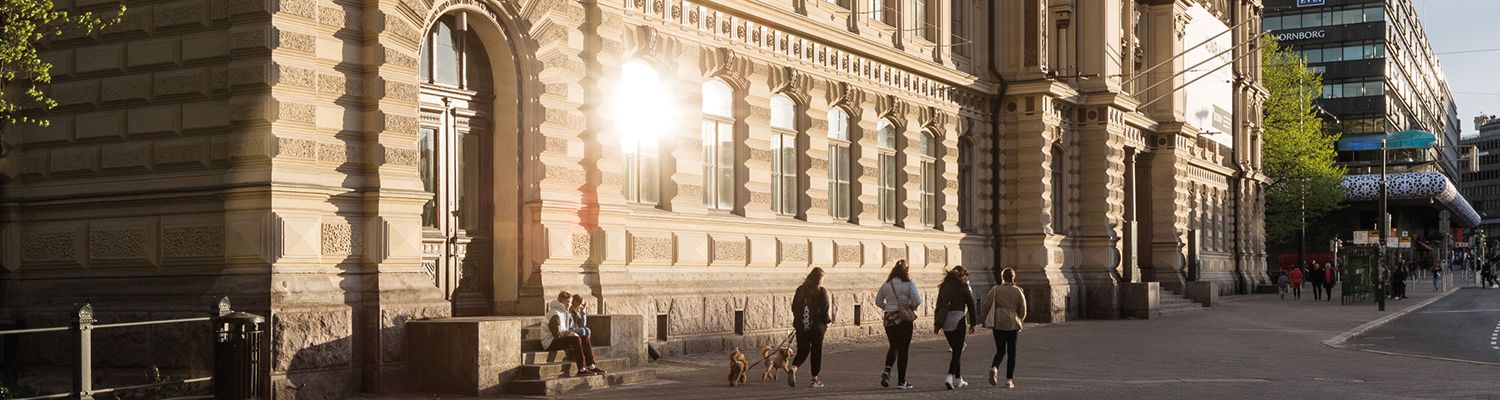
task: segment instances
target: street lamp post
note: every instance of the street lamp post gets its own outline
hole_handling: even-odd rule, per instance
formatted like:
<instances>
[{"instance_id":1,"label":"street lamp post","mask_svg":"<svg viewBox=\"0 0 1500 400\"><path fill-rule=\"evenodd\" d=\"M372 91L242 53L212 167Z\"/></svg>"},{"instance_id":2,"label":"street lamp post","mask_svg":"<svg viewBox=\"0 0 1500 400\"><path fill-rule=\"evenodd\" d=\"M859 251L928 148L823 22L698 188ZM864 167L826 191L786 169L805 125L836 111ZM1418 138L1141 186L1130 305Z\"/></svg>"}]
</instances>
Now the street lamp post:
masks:
<instances>
[{"instance_id":1,"label":"street lamp post","mask_svg":"<svg viewBox=\"0 0 1500 400\"><path fill-rule=\"evenodd\" d=\"M1338 255L1342 242L1339 238L1336 237L1330 240L1330 248L1333 254L1332 261L1333 274L1341 279L1343 278L1343 275L1339 269L1339 264L1340 266ZM1341 295L1341 305L1344 305L1344 296ZM1341 290L1341 294L1346 292ZM1327 283L1331 285L1331 282Z\"/></svg>"},{"instance_id":2,"label":"street lamp post","mask_svg":"<svg viewBox=\"0 0 1500 400\"><path fill-rule=\"evenodd\" d=\"M1376 297L1379 311L1385 311L1385 295L1386 267L1387 261L1386 253L1387 237L1389 229L1389 223L1387 211L1387 178L1386 174L1387 144L1386 139L1381 139L1380 144L1381 159L1380 166L1379 195L1379 211L1378 215L1379 225L1379 242L1377 248L1377 270L1375 274L1376 282Z\"/></svg>"}]
</instances>

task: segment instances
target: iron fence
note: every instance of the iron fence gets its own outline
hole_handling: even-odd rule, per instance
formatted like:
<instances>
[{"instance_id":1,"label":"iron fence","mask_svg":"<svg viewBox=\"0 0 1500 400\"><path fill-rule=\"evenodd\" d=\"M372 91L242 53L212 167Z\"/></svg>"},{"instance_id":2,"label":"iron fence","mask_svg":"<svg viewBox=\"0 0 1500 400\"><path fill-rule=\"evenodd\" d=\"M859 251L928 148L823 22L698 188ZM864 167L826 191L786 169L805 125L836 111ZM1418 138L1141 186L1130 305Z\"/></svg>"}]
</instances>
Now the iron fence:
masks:
<instances>
[{"instance_id":1,"label":"iron fence","mask_svg":"<svg viewBox=\"0 0 1500 400\"><path fill-rule=\"evenodd\" d=\"M228 297L216 301L209 316L202 317L102 324L96 324L92 304L85 303L78 308L67 326L0 330L0 337L6 338L6 359L0 365L13 366L17 363L13 348L18 335L60 332L70 332L76 355L72 370L72 389L68 392L21 398L16 400L60 399L93 399L97 395L172 385L213 382L213 396L203 396L195 398L238 399L263 399L262 381L260 375L262 347L264 330L264 318L254 314L232 311ZM93 334L94 330L199 322L210 322L213 330L213 374L209 376L169 380L145 384L106 388L93 388Z\"/></svg>"}]
</instances>

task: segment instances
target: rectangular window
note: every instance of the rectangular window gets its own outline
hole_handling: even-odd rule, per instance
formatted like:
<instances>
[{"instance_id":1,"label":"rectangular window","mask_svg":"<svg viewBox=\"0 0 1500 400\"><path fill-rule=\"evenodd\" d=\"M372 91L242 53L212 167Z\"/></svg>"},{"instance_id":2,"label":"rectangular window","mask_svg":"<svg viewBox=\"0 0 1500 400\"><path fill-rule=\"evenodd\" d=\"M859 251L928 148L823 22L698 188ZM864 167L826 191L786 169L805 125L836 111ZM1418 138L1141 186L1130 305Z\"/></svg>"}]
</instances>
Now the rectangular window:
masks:
<instances>
[{"instance_id":1,"label":"rectangular window","mask_svg":"<svg viewBox=\"0 0 1500 400\"><path fill-rule=\"evenodd\" d=\"M777 133L773 135L772 152L772 162L773 174L772 183L773 211L786 215L795 215L798 210L798 195L800 195L798 177L798 156L795 134L785 133Z\"/></svg>"},{"instance_id":2,"label":"rectangular window","mask_svg":"<svg viewBox=\"0 0 1500 400\"><path fill-rule=\"evenodd\" d=\"M933 226L936 224L937 212L937 206L938 180L939 176L935 160L923 160L921 167L922 173L922 197L921 201L922 215L922 223L927 226Z\"/></svg>"},{"instance_id":3,"label":"rectangular window","mask_svg":"<svg viewBox=\"0 0 1500 400\"><path fill-rule=\"evenodd\" d=\"M850 190L850 162L849 158L850 150L846 145L832 143L829 147L829 210L830 216L840 219L848 219L850 215L849 211L851 199Z\"/></svg>"},{"instance_id":4,"label":"rectangular window","mask_svg":"<svg viewBox=\"0 0 1500 400\"><path fill-rule=\"evenodd\" d=\"M651 204L656 204L659 200L659 161L658 150L655 142L650 140L625 145L626 179L624 186L625 196L628 201Z\"/></svg>"},{"instance_id":5,"label":"rectangular window","mask_svg":"<svg viewBox=\"0 0 1500 400\"><path fill-rule=\"evenodd\" d=\"M1301 19L1299 15L1285 15L1280 18L1281 29L1297 29L1302 27Z\"/></svg>"},{"instance_id":6,"label":"rectangular window","mask_svg":"<svg viewBox=\"0 0 1500 400\"><path fill-rule=\"evenodd\" d=\"M1306 14L1303 14L1301 19L1302 23L1302 27L1314 27L1323 26L1323 13L1310 13Z\"/></svg>"},{"instance_id":7,"label":"rectangular window","mask_svg":"<svg viewBox=\"0 0 1500 400\"><path fill-rule=\"evenodd\" d=\"M952 0L950 12L951 20L950 24L952 45L952 50L954 54L965 56L969 55L968 33L964 21L964 0Z\"/></svg>"},{"instance_id":8,"label":"rectangular window","mask_svg":"<svg viewBox=\"0 0 1500 400\"><path fill-rule=\"evenodd\" d=\"M934 40L936 36L936 27L930 18L928 4L928 0L915 0L914 4L915 22L918 26L917 29L921 37L930 41Z\"/></svg>"},{"instance_id":9,"label":"rectangular window","mask_svg":"<svg viewBox=\"0 0 1500 400\"><path fill-rule=\"evenodd\" d=\"M729 210L733 208L734 188L734 145L732 124L726 121L707 120L703 122L702 146L703 150L703 198L705 206L711 209Z\"/></svg>"},{"instance_id":10,"label":"rectangular window","mask_svg":"<svg viewBox=\"0 0 1500 400\"><path fill-rule=\"evenodd\" d=\"M884 22L886 21L885 0L866 0L867 9L866 11L871 19Z\"/></svg>"},{"instance_id":11,"label":"rectangular window","mask_svg":"<svg viewBox=\"0 0 1500 400\"><path fill-rule=\"evenodd\" d=\"M1364 84L1361 82L1352 82L1343 84L1344 88L1344 95L1348 97L1353 97L1366 95L1363 92Z\"/></svg>"},{"instance_id":12,"label":"rectangular window","mask_svg":"<svg viewBox=\"0 0 1500 400\"><path fill-rule=\"evenodd\" d=\"M1334 48L1328 48L1322 50L1322 61L1325 62L1343 61L1343 52L1342 48Z\"/></svg>"},{"instance_id":13,"label":"rectangular window","mask_svg":"<svg viewBox=\"0 0 1500 400\"><path fill-rule=\"evenodd\" d=\"M419 156L419 175L424 189L428 194L428 198L422 209L422 222L424 227L438 228L437 209L437 178L436 143L435 139L437 132L435 128L421 128L417 141Z\"/></svg>"},{"instance_id":14,"label":"rectangular window","mask_svg":"<svg viewBox=\"0 0 1500 400\"><path fill-rule=\"evenodd\" d=\"M1342 11L1343 17L1343 22L1341 23L1348 24L1361 23L1365 22L1364 17L1363 9L1351 9Z\"/></svg>"},{"instance_id":15,"label":"rectangular window","mask_svg":"<svg viewBox=\"0 0 1500 400\"><path fill-rule=\"evenodd\" d=\"M896 155L892 153L884 153L879 155L879 220L889 223L896 223L897 213L897 172Z\"/></svg>"},{"instance_id":16,"label":"rectangular window","mask_svg":"<svg viewBox=\"0 0 1500 400\"><path fill-rule=\"evenodd\" d=\"M1384 11L1383 6L1378 6L1365 9L1364 18L1366 22L1380 21L1384 21Z\"/></svg>"},{"instance_id":17,"label":"rectangular window","mask_svg":"<svg viewBox=\"0 0 1500 400\"><path fill-rule=\"evenodd\" d=\"M1365 56L1365 46L1347 46L1347 48L1344 48L1344 60L1364 60Z\"/></svg>"},{"instance_id":18,"label":"rectangular window","mask_svg":"<svg viewBox=\"0 0 1500 400\"><path fill-rule=\"evenodd\" d=\"M1279 17L1267 17L1263 19L1263 30L1277 30L1282 29L1281 22L1283 18Z\"/></svg>"},{"instance_id":19,"label":"rectangular window","mask_svg":"<svg viewBox=\"0 0 1500 400\"><path fill-rule=\"evenodd\" d=\"M1366 82L1364 85L1364 91L1365 95L1384 95L1384 83L1380 81L1375 81L1373 82Z\"/></svg>"},{"instance_id":20,"label":"rectangular window","mask_svg":"<svg viewBox=\"0 0 1500 400\"><path fill-rule=\"evenodd\" d=\"M1320 49L1314 49L1302 51L1307 63L1318 63L1323 62L1323 51Z\"/></svg>"}]
</instances>

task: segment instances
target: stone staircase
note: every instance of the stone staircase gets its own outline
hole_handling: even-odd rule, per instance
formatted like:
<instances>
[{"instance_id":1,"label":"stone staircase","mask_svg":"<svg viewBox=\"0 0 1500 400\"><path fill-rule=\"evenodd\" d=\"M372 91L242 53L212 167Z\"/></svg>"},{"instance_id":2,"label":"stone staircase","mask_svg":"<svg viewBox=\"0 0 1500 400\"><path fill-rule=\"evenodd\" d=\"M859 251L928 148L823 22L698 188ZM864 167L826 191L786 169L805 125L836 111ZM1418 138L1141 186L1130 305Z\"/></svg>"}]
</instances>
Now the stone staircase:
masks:
<instances>
[{"instance_id":1,"label":"stone staircase","mask_svg":"<svg viewBox=\"0 0 1500 400\"><path fill-rule=\"evenodd\" d=\"M525 327L521 332L522 364L505 387L505 391L511 394L545 396L645 382L655 379L655 370L634 365L629 357L612 356L610 346L596 344L593 348L597 367L606 371L606 375L576 376L576 363L567 359L564 351L544 351L541 342L541 324Z\"/></svg>"},{"instance_id":2,"label":"stone staircase","mask_svg":"<svg viewBox=\"0 0 1500 400\"><path fill-rule=\"evenodd\" d=\"M597 366L607 371L606 375L574 376L575 365L563 351L544 351L540 341L543 318L538 316L494 316L442 318L407 322L407 352L412 390L432 394L456 394L481 397L546 396L645 382L655 379L656 371L646 366L647 358L644 318L637 315L593 315L588 324L593 333L591 340Z\"/></svg>"},{"instance_id":3,"label":"stone staircase","mask_svg":"<svg viewBox=\"0 0 1500 400\"><path fill-rule=\"evenodd\" d=\"M1167 289L1163 288L1159 292L1159 307L1154 310L1152 317L1158 317L1186 312L1206 309L1202 304L1188 299L1181 295Z\"/></svg>"}]
</instances>

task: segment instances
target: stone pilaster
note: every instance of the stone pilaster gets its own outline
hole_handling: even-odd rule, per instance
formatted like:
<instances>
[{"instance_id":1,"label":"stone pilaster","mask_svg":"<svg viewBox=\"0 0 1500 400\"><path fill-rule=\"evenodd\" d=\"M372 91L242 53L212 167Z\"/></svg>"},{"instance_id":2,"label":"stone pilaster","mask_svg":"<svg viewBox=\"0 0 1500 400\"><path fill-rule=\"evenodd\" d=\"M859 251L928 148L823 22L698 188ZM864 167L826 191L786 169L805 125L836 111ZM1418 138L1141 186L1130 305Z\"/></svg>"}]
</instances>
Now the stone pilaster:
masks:
<instances>
[{"instance_id":1,"label":"stone pilaster","mask_svg":"<svg viewBox=\"0 0 1500 400\"><path fill-rule=\"evenodd\" d=\"M1072 236L1079 255L1079 275L1084 284L1086 293L1086 313L1088 318L1116 318L1119 311L1119 282L1122 277L1118 269L1123 264L1125 187L1125 153L1124 124L1122 112L1110 104L1082 106L1079 110L1079 139L1075 142L1079 160L1078 175L1077 229Z\"/></svg>"},{"instance_id":2,"label":"stone pilaster","mask_svg":"<svg viewBox=\"0 0 1500 400\"><path fill-rule=\"evenodd\" d=\"M1068 304L1075 300L1082 300L1064 244L1070 219L1053 211L1060 210L1066 213L1068 206L1053 207L1054 201L1069 201L1071 189L1054 186L1054 174L1061 174L1064 185L1071 181L1069 169L1072 163L1062 160L1063 170L1054 170L1053 157L1068 157L1067 152L1057 153L1053 149L1060 146L1066 150L1068 141L1063 113L1050 90L1058 88L1033 84L1030 88L1015 87L1003 106L1004 139L1000 145L1004 148L1001 185L1008 191L1002 199L1006 222L1001 228L1001 264L1017 269L1017 282L1027 290L1031 319L1040 322L1061 321L1072 317L1076 309ZM1060 190L1064 192L1061 199L1055 199L1054 193Z\"/></svg>"}]
</instances>

